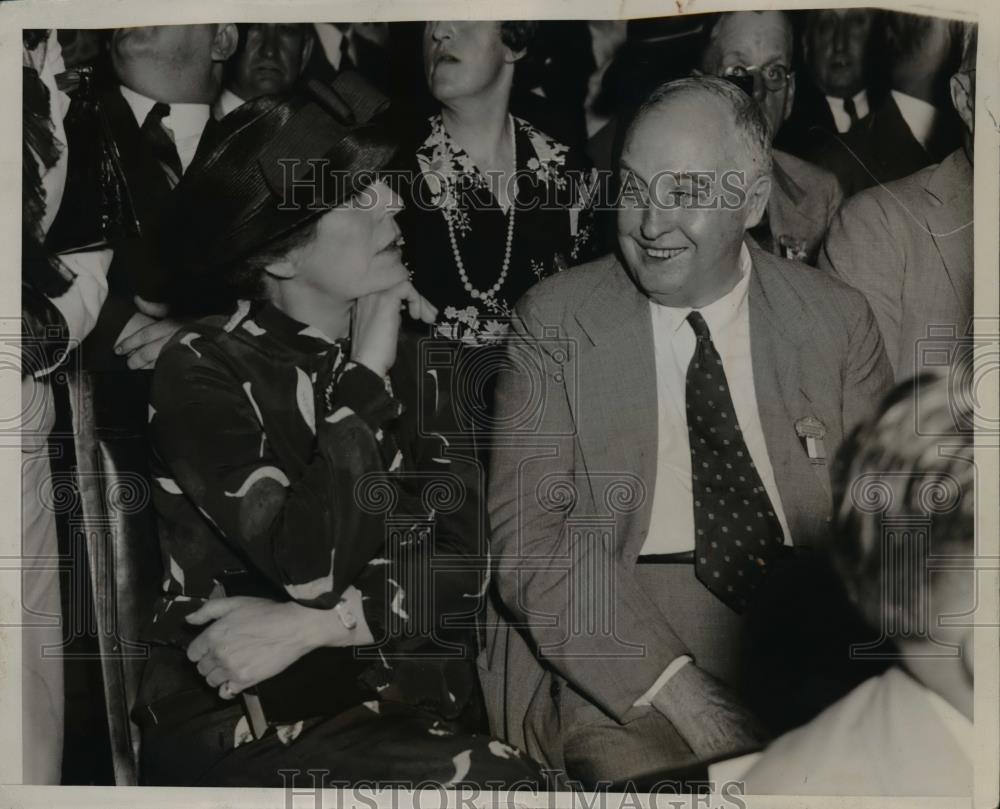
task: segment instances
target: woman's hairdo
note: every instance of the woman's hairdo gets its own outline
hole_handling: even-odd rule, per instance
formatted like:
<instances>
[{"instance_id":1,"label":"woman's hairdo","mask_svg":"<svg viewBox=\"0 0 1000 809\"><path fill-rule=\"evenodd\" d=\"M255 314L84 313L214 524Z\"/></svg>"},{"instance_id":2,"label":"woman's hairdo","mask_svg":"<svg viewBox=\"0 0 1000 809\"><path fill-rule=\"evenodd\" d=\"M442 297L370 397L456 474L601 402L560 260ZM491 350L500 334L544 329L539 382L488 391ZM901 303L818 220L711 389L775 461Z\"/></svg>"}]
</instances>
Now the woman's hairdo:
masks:
<instances>
[{"instance_id":1,"label":"woman's hairdo","mask_svg":"<svg viewBox=\"0 0 1000 809\"><path fill-rule=\"evenodd\" d=\"M501 41L515 53L529 49L533 42L538 30L538 23L534 21L502 21L500 27Z\"/></svg>"},{"instance_id":2,"label":"woman's hairdo","mask_svg":"<svg viewBox=\"0 0 1000 809\"><path fill-rule=\"evenodd\" d=\"M966 556L973 553L975 467L973 461L973 426L975 395L971 380L974 370L971 362L955 365L949 374L926 374L904 381L889 393L869 419L857 427L842 446L831 468L833 495L833 529L827 551L845 587L869 623L877 626L886 611L906 611L926 596L929 557L951 554Z\"/></svg>"},{"instance_id":3,"label":"woman's hairdo","mask_svg":"<svg viewBox=\"0 0 1000 809\"><path fill-rule=\"evenodd\" d=\"M640 121L648 114L674 98L686 95L701 95L717 98L728 105L733 116L734 128L746 155L747 182L751 182L760 176L770 174L772 167L772 152L768 123L755 100L729 80L712 76L698 76L673 80L662 84L653 91L642 104L633 118L625 137L626 142Z\"/></svg>"}]
</instances>

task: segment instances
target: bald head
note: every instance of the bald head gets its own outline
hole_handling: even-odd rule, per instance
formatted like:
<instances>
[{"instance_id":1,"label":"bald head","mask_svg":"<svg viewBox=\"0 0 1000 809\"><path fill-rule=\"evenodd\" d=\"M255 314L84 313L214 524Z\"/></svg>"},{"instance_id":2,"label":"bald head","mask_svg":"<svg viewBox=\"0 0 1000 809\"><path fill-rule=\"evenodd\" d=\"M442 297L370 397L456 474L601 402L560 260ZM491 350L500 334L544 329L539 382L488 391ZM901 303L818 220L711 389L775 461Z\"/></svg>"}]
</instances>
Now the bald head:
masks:
<instances>
[{"instance_id":1,"label":"bald head","mask_svg":"<svg viewBox=\"0 0 1000 809\"><path fill-rule=\"evenodd\" d=\"M727 136L733 140L734 154L739 156L740 167L750 179L771 173L772 155L768 125L758 105L732 82L712 76L673 80L658 87L642 105L627 130L623 144L626 147L645 117L655 112L661 114L674 103L683 102L689 107L700 108L724 124L722 131L704 134L715 136Z\"/></svg>"}]
</instances>

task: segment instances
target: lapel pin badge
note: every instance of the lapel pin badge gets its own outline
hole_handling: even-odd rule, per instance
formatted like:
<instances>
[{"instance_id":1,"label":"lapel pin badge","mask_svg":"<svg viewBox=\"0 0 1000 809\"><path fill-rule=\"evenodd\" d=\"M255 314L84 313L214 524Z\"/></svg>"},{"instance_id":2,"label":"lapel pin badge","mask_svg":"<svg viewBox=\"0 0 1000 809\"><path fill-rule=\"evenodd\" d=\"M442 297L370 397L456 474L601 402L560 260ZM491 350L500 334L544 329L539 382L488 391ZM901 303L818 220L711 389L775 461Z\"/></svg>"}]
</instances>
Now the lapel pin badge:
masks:
<instances>
[{"instance_id":1,"label":"lapel pin badge","mask_svg":"<svg viewBox=\"0 0 1000 809\"><path fill-rule=\"evenodd\" d=\"M795 424L795 429L798 436L805 439L806 450L809 458L815 462L826 460L826 452L823 440L826 434L825 425L818 419L812 416L799 419Z\"/></svg>"},{"instance_id":2,"label":"lapel pin badge","mask_svg":"<svg viewBox=\"0 0 1000 809\"><path fill-rule=\"evenodd\" d=\"M795 235L785 234L780 234L779 241L783 257L790 260L805 261L808 257L808 246L805 239Z\"/></svg>"}]
</instances>

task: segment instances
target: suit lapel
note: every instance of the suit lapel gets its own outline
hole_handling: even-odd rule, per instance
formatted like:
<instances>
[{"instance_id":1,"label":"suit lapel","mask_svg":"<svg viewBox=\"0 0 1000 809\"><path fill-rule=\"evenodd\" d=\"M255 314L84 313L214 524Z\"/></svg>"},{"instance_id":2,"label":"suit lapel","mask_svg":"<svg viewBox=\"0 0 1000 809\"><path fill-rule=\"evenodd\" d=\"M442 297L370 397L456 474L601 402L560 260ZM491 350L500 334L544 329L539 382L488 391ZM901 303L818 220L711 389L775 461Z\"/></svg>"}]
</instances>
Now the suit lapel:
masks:
<instances>
[{"instance_id":1,"label":"suit lapel","mask_svg":"<svg viewBox=\"0 0 1000 809\"><path fill-rule=\"evenodd\" d=\"M818 403L813 401L803 388L802 347L809 325L802 322L802 306L789 293L776 273L772 278L765 265L769 255L753 249L753 273L749 290L751 358L756 399L765 442L786 517L795 543L807 542L817 531L816 519L824 521L829 508L829 480L827 466L810 460L796 431L796 422L807 417L819 418L830 429ZM828 446L833 438L832 434L827 441Z\"/></svg>"},{"instance_id":2,"label":"suit lapel","mask_svg":"<svg viewBox=\"0 0 1000 809\"><path fill-rule=\"evenodd\" d=\"M959 150L948 156L929 176L926 189L934 200L927 210L927 226L941 257L957 298L961 302L971 301L973 292L973 214L972 173L971 166L963 151Z\"/></svg>"},{"instance_id":3,"label":"suit lapel","mask_svg":"<svg viewBox=\"0 0 1000 809\"><path fill-rule=\"evenodd\" d=\"M605 277L575 316L587 338L579 347L578 401L573 403L583 459L588 475L595 481L604 473L628 472L639 477L646 487L646 498L642 507L630 517L639 520L639 530L624 530L623 534L630 546L624 550L637 553L647 530L655 485L658 430L656 376L651 314L648 300L634 285L617 259L612 258L607 264ZM603 502L602 494L595 486L593 492L597 505Z\"/></svg>"},{"instance_id":4,"label":"suit lapel","mask_svg":"<svg viewBox=\"0 0 1000 809\"><path fill-rule=\"evenodd\" d=\"M775 150L772 171L772 191L768 206L768 216L775 245L774 254L783 255L779 242L780 235L792 235L811 241L815 240L816 234L824 231L826 227L825 211L817 211L815 203L822 198L818 195L810 196L807 189L798 182L783 164L786 159L781 151Z\"/></svg>"},{"instance_id":5,"label":"suit lapel","mask_svg":"<svg viewBox=\"0 0 1000 809\"><path fill-rule=\"evenodd\" d=\"M162 167L148 152L143 143L139 125L131 109L119 90L116 86L103 95L102 102L115 145L119 152L128 188L140 222L144 228L157 216L164 199L171 189Z\"/></svg>"}]
</instances>

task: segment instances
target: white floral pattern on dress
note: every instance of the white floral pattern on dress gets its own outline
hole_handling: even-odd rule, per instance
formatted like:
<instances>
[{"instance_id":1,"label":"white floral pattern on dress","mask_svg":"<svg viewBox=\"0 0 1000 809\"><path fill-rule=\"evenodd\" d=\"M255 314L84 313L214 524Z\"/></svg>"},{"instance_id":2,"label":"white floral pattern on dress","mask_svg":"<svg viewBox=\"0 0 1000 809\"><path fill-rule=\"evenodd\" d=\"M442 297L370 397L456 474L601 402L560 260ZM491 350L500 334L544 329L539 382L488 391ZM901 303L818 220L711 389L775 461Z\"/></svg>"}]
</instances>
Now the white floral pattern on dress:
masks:
<instances>
[{"instance_id":1,"label":"white floral pattern on dress","mask_svg":"<svg viewBox=\"0 0 1000 809\"><path fill-rule=\"evenodd\" d=\"M465 193L491 188L489 178L479 170L467 152L448 135L441 114L436 114L429 119L430 132L416 152L417 165L428 193L420 201L440 210L458 241L472 238L472 225ZM511 302L499 294L485 299L481 298L462 308L445 306L442 319L434 328L438 336L472 347L497 344L507 336L512 315ZM512 117L517 135L528 142L530 147L523 156L518 153L518 172L529 171L537 185L561 190L566 189L569 148L540 131L523 119ZM528 268L537 281L579 261L584 247L590 243L592 230L589 220L580 221L579 212L589 206L582 189L577 191L576 201L570 210L570 246L529 260Z\"/></svg>"}]
</instances>

